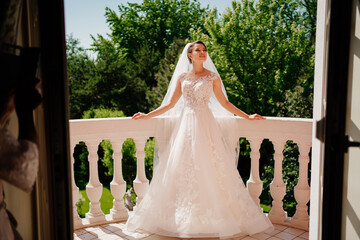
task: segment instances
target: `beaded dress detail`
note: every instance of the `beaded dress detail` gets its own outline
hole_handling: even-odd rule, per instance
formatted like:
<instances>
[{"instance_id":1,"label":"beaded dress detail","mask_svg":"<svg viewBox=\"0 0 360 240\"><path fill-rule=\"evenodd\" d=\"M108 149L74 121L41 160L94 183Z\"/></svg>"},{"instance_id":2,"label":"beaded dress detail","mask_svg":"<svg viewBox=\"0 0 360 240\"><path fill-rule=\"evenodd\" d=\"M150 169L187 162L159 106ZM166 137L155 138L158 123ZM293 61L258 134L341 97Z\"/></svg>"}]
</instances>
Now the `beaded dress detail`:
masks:
<instances>
[{"instance_id":1,"label":"beaded dress detail","mask_svg":"<svg viewBox=\"0 0 360 240\"><path fill-rule=\"evenodd\" d=\"M218 237L223 238L238 235L250 235L265 231L270 231L274 228L271 223L254 202L246 189L234 163L233 158L226 148L220 127L208 106L209 101L213 93L213 81L216 77L215 72L195 80L180 76L182 95L184 99L184 107L177 125L177 130L167 159L161 159L147 192L142 200L130 215L126 225L129 231L143 231L167 236L187 238L202 237Z\"/></svg>"}]
</instances>

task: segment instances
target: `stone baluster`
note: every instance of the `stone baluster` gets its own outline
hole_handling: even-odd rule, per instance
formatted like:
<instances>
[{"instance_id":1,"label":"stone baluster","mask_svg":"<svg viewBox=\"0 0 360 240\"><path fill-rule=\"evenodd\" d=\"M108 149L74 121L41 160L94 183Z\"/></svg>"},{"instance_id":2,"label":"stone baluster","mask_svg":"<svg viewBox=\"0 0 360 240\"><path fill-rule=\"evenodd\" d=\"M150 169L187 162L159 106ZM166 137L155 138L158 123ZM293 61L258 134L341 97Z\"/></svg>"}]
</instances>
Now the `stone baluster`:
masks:
<instances>
[{"instance_id":1,"label":"stone baluster","mask_svg":"<svg viewBox=\"0 0 360 240\"><path fill-rule=\"evenodd\" d=\"M97 152L98 148L98 144L94 143L86 143L89 154L88 160L89 160L90 177L89 182L86 187L86 192L90 202L89 212L86 215L86 219L91 223L105 221L105 216L101 210L99 201L101 197L102 193L102 185L99 181L98 174L98 157Z\"/></svg>"},{"instance_id":2,"label":"stone baluster","mask_svg":"<svg viewBox=\"0 0 360 240\"><path fill-rule=\"evenodd\" d=\"M309 221L308 208L307 204L310 199L310 188L308 182L308 172L309 154L311 146L311 142L307 143L299 143L298 145L300 154L299 157L299 177L298 182L294 189L294 193L295 199L297 203L296 210L295 214L291 220L291 225L295 226L302 229L308 230L309 226Z\"/></svg>"},{"instance_id":3,"label":"stone baluster","mask_svg":"<svg viewBox=\"0 0 360 240\"><path fill-rule=\"evenodd\" d=\"M76 146L76 144L72 144L72 143L70 144L71 148L70 150L71 154L70 158L71 160L71 173L72 191L73 209L73 215L74 225L74 229L77 229L81 227L82 225L82 221L78 214L76 204L79 198L79 189L76 185L75 183L74 166L74 159L73 155L74 153L74 149Z\"/></svg>"},{"instance_id":4,"label":"stone baluster","mask_svg":"<svg viewBox=\"0 0 360 240\"><path fill-rule=\"evenodd\" d=\"M273 141L274 149L275 150L274 157L274 178L270 186L270 192L273 199L272 204L272 209L268 215L270 220L274 223L279 223L281 224L285 222L287 216L283 208L283 203L282 201L285 195L286 191L286 186L283 180L282 172L283 156L283 149L286 141L282 140Z\"/></svg>"},{"instance_id":5,"label":"stone baluster","mask_svg":"<svg viewBox=\"0 0 360 240\"><path fill-rule=\"evenodd\" d=\"M251 161L251 168L250 177L248 181L247 182L247 188L250 194L254 201L259 207L260 209L260 202L259 195L260 197L262 191L263 183L260 178L259 173L259 166L260 152L259 152L261 144L261 139L255 138L248 139L251 149L251 155L250 153Z\"/></svg>"},{"instance_id":6,"label":"stone baluster","mask_svg":"<svg viewBox=\"0 0 360 240\"><path fill-rule=\"evenodd\" d=\"M146 177L145 170L145 152L144 150L147 139L144 137L140 138L139 136L139 138L135 138L134 141L136 145L136 149L137 167L137 173L136 178L133 183L134 187L134 190L137 196L136 200L136 204L139 204L143 198L147 190L149 185L149 181Z\"/></svg>"},{"instance_id":7,"label":"stone baluster","mask_svg":"<svg viewBox=\"0 0 360 240\"><path fill-rule=\"evenodd\" d=\"M110 211L110 216L115 220L126 220L128 217L128 212L124 205L124 202L123 197L125 193L126 189L126 183L123 178L122 169L122 140L112 141L112 147L114 151L113 157L114 161L114 166L113 179L110 185L111 192L114 198L113 203L113 207Z\"/></svg>"}]
</instances>

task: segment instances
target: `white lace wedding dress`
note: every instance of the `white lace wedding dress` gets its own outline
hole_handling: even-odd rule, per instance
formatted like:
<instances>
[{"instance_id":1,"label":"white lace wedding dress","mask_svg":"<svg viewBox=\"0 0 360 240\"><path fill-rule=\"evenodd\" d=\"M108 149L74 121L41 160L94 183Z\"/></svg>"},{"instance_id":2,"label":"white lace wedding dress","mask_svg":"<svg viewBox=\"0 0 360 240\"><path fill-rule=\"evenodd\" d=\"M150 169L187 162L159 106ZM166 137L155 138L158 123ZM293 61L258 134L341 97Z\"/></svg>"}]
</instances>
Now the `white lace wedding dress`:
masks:
<instances>
[{"instance_id":1,"label":"white lace wedding dress","mask_svg":"<svg viewBox=\"0 0 360 240\"><path fill-rule=\"evenodd\" d=\"M233 158L226 149L220 128L208 106L209 100L213 93L213 81L216 76L214 73L200 78L195 81L185 78L181 80L182 92L184 100L184 108L180 116L177 134L171 147L168 159L160 159L159 165L146 194L141 202L130 216L126 224L128 231L135 231L140 230L161 235L176 237L228 237L236 235L250 235L264 231L271 231L273 228L272 224L253 201L243 183L234 163Z\"/></svg>"}]
</instances>

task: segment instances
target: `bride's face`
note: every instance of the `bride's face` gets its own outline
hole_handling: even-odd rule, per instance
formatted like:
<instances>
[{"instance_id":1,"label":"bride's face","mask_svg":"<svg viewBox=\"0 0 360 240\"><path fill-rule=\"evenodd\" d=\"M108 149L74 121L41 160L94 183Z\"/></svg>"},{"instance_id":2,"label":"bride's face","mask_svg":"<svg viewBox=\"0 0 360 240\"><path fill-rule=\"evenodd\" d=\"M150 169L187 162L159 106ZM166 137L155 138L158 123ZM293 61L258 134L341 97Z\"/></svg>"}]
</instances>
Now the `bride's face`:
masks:
<instances>
[{"instance_id":1,"label":"bride's face","mask_svg":"<svg viewBox=\"0 0 360 240\"><path fill-rule=\"evenodd\" d=\"M189 53L189 57L191 58L193 62L202 62L206 61L207 55L207 51L205 46L199 43L196 43L193 48L191 53Z\"/></svg>"}]
</instances>

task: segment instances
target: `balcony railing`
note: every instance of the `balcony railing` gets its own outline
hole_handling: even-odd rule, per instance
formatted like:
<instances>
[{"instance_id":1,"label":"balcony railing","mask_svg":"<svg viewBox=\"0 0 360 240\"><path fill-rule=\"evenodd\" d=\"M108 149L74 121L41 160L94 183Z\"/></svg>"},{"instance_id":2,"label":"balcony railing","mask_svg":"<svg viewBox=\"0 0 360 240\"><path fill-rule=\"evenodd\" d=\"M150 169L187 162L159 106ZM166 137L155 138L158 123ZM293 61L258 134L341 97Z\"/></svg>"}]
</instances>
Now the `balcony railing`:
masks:
<instances>
[{"instance_id":1,"label":"balcony railing","mask_svg":"<svg viewBox=\"0 0 360 240\"><path fill-rule=\"evenodd\" d=\"M73 169L72 173L72 180L74 229L114 222L125 221L128 217L128 211L125 207L123 197L126 190L126 184L122 175L122 144L128 138L132 138L136 144L137 169L136 178L133 183L138 203L141 201L147 189L149 182L145 174L145 154L144 147L149 137L153 137L156 125L162 124L163 118L158 117L146 120L133 120L129 118L118 118L75 120L70 120L70 140L72 156L76 145L80 142L85 142L89 153L88 159L89 163L89 182L86 187L86 193L90 201L89 211L83 219L78 216L76 204L79 198L79 190L75 183ZM222 126L224 133L229 131L238 133L233 143L235 147L240 137L245 137L249 142L252 150L250 155L251 159L251 168L250 177L247 183L247 188L254 201L260 206L259 197L263 189L263 184L260 178L259 170L260 148L263 139L269 139L274 147L274 178L270 186L270 192L273 199L272 208L268 215L270 220L275 223L308 230L309 226L308 203L310 199L310 188L308 182L308 172L309 154L312 143L312 120L295 118L275 118L271 117L261 121L250 121L235 117L231 117L226 125ZM290 219L283 208L283 201L286 191L286 185L283 180L282 174L283 158L283 150L287 140L291 140L299 146L299 177L298 182L294 189L294 196L297 203L295 215ZM98 146L104 139L110 140L113 149L114 169L113 179L110 185L111 193L114 197L113 206L109 214L104 214L100 208L100 200L102 193L102 185L99 180L98 175L97 154ZM72 166L75 162L72 157Z\"/></svg>"}]
</instances>

